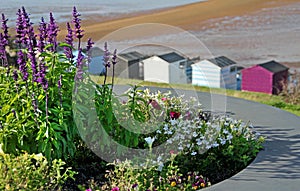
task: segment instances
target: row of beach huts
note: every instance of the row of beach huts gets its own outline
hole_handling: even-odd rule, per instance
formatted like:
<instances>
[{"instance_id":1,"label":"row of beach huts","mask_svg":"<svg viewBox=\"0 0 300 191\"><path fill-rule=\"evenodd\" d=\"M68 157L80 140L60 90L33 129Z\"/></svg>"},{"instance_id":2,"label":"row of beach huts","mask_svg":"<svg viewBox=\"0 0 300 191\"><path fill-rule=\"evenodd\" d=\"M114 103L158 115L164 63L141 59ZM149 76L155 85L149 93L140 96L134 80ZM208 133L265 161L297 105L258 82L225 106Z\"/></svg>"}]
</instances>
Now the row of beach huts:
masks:
<instances>
[{"instance_id":1,"label":"row of beach huts","mask_svg":"<svg viewBox=\"0 0 300 191\"><path fill-rule=\"evenodd\" d=\"M176 52L171 52L159 55L144 55L136 51L118 54L118 63L115 67L115 76L122 78L140 79L146 81L175 84L190 84L215 88L220 88L240 90L245 91L260 92L270 94L277 94L281 92L283 87L283 82L287 82L289 75L289 68L275 61L270 61L265 63L261 63L247 68L244 68L234 61L227 57L221 56L209 59L200 59L200 57L190 58L183 56ZM89 72L92 74L99 75L103 69L103 65L98 63L103 63L103 51L97 47L92 50L92 58L89 68ZM108 70L108 75L113 75L109 72Z\"/></svg>"}]
</instances>

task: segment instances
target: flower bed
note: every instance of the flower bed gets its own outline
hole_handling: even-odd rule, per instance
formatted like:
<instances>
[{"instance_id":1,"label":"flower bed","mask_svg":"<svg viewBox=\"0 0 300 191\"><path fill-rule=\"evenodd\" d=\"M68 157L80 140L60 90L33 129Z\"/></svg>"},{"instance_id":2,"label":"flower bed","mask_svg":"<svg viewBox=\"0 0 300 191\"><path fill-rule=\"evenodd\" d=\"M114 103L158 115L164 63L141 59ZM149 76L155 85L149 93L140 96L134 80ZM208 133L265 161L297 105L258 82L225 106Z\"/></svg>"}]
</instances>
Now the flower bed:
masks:
<instances>
[{"instance_id":1,"label":"flower bed","mask_svg":"<svg viewBox=\"0 0 300 191\"><path fill-rule=\"evenodd\" d=\"M254 158L262 147L263 138L244 123L228 117L202 111L201 106L195 99L175 96L168 92L154 92L134 85L120 97L113 93L114 81L108 83L107 72L111 67L113 71L117 62L117 50L110 54L107 44L104 45L104 84L95 84L85 71L90 59L90 53L93 43L91 39L87 39L86 48L82 48L84 33L80 26L80 16L74 6L72 24L67 24L68 33L64 42L57 42L58 26L50 12L48 24L42 17L37 34L24 7L17 11L16 36L12 39L8 33L7 20L2 14L2 29L0 35L0 58L1 62L0 85L1 94L0 105L0 165L2 169L0 189L56 189L63 188L67 190L183 190L198 190L225 179L245 168ZM49 181L45 188L39 188L38 180ZM19 175L23 172L22 165L29 176ZM74 48L74 40L77 40L78 47ZM72 55L75 49L79 51L77 55ZM17 169L11 169L12 164L16 164ZM45 174L54 178L45 179ZM40 164L48 164L47 168ZM15 176L20 178L15 180Z\"/></svg>"}]
</instances>

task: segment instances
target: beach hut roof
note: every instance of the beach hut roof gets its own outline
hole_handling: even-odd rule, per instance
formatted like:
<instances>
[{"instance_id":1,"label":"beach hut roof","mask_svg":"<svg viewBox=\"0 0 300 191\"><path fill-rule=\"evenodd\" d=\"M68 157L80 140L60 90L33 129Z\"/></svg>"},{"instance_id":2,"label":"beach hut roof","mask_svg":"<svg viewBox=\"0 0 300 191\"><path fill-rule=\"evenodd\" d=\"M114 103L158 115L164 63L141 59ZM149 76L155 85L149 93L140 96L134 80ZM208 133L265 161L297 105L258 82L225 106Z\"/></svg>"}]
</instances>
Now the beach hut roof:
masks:
<instances>
[{"instance_id":1,"label":"beach hut roof","mask_svg":"<svg viewBox=\"0 0 300 191\"><path fill-rule=\"evenodd\" d=\"M275 61L271 61L257 65L262 67L273 73L276 73L281 72L289 69L285 66Z\"/></svg>"},{"instance_id":2,"label":"beach hut roof","mask_svg":"<svg viewBox=\"0 0 300 191\"><path fill-rule=\"evenodd\" d=\"M165 54L157 56L164 60L168 62L168 63L172 63L178 61L186 59L184 57L180 55L175 52L172 52Z\"/></svg>"},{"instance_id":3,"label":"beach hut roof","mask_svg":"<svg viewBox=\"0 0 300 191\"><path fill-rule=\"evenodd\" d=\"M237 63L232 60L224 56L220 56L215 58L209 59L207 60L221 68L226 67L231 65L235 65Z\"/></svg>"},{"instance_id":4,"label":"beach hut roof","mask_svg":"<svg viewBox=\"0 0 300 191\"><path fill-rule=\"evenodd\" d=\"M136 51L134 51L130 52L121 54L118 54L119 57L127 61L130 61L144 59L145 57L146 56Z\"/></svg>"}]
</instances>

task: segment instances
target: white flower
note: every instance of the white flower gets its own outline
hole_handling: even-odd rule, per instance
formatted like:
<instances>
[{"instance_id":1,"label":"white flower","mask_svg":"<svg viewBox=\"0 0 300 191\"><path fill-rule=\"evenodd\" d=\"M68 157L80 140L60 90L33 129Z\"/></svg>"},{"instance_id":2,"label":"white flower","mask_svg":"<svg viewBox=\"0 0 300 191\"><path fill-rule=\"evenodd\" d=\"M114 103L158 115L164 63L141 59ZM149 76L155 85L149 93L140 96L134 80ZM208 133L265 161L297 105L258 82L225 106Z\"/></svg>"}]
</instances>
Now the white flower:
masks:
<instances>
[{"instance_id":1,"label":"white flower","mask_svg":"<svg viewBox=\"0 0 300 191\"><path fill-rule=\"evenodd\" d=\"M183 148L184 147L180 146L179 145L178 150L183 150Z\"/></svg>"},{"instance_id":2,"label":"white flower","mask_svg":"<svg viewBox=\"0 0 300 191\"><path fill-rule=\"evenodd\" d=\"M194 151L194 152L191 153L192 156L194 156L198 153Z\"/></svg>"},{"instance_id":3,"label":"white flower","mask_svg":"<svg viewBox=\"0 0 300 191\"><path fill-rule=\"evenodd\" d=\"M206 148L206 149L210 149L211 147L211 145L207 145Z\"/></svg>"},{"instance_id":4,"label":"white flower","mask_svg":"<svg viewBox=\"0 0 300 191\"><path fill-rule=\"evenodd\" d=\"M217 143L215 143L211 146L214 147L218 147L220 145Z\"/></svg>"},{"instance_id":5,"label":"white flower","mask_svg":"<svg viewBox=\"0 0 300 191\"><path fill-rule=\"evenodd\" d=\"M161 134L161 131L159 130L156 131L157 134Z\"/></svg>"},{"instance_id":6,"label":"white flower","mask_svg":"<svg viewBox=\"0 0 300 191\"><path fill-rule=\"evenodd\" d=\"M176 119L171 119L170 121L172 126L176 125L177 123Z\"/></svg>"},{"instance_id":7,"label":"white flower","mask_svg":"<svg viewBox=\"0 0 300 191\"><path fill-rule=\"evenodd\" d=\"M227 136L227 140L231 140L233 138L232 134L230 134Z\"/></svg>"},{"instance_id":8,"label":"white flower","mask_svg":"<svg viewBox=\"0 0 300 191\"><path fill-rule=\"evenodd\" d=\"M197 133L195 132L193 132L193 137L197 137Z\"/></svg>"},{"instance_id":9,"label":"white flower","mask_svg":"<svg viewBox=\"0 0 300 191\"><path fill-rule=\"evenodd\" d=\"M145 138L145 140L149 146L153 146L152 145L155 140L155 137L151 138L152 137L149 137Z\"/></svg>"},{"instance_id":10,"label":"white flower","mask_svg":"<svg viewBox=\"0 0 300 191\"><path fill-rule=\"evenodd\" d=\"M166 131L168 131L168 124L165 124L163 129Z\"/></svg>"},{"instance_id":11,"label":"white flower","mask_svg":"<svg viewBox=\"0 0 300 191\"><path fill-rule=\"evenodd\" d=\"M157 170L161 172L164 166L164 164L162 163L160 163Z\"/></svg>"},{"instance_id":12,"label":"white flower","mask_svg":"<svg viewBox=\"0 0 300 191\"><path fill-rule=\"evenodd\" d=\"M170 138L169 140L168 138L167 143L172 144L172 140Z\"/></svg>"}]
</instances>

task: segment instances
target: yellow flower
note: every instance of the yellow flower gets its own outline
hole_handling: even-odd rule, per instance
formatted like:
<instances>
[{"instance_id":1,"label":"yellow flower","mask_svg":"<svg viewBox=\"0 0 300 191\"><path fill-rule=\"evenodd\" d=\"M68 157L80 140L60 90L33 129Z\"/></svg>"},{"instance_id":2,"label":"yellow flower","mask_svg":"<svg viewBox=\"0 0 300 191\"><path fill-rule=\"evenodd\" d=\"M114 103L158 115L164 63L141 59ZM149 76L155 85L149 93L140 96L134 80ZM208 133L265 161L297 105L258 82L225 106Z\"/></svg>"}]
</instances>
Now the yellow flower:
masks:
<instances>
[{"instance_id":1,"label":"yellow flower","mask_svg":"<svg viewBox=\"0 0 300 191\"><path fill-rule=\"evenodd\" d=\"M176 182L174 181L172 181L171 184L172 187L175 187L176 186Z\"/></svg>"},{"instance_id":2,"label":"yellow flower","mask_svg":"<svg viewBox=\"0 0 300 191\"><path fill-rule=\"evenodd\" d=\"M188 179L189 182L191 178L191 177L189 174Z\"/></svg>"},{"instance_id":3,"label":"yellow flower","mask_svg":"<svg viewBox=\"0 0 300 191\"><path fill-rule=\"evenodd\" d=\"M203 183L200 184L201 187L205 187L205 184Z\"/></svg>"},{"instance_id":4,"label":"yellow flower","mask_svg":"<svg viewBox=\"0 0 300 191\"><path fill-rule=\"evenodd\" d=\"M5 188L6 190L10 190L10 185L8 184L6 184Z\"/></svg>"},{"instance_id":5,"label":"yellow flower","mask_svg":"<svg viewBox=\"0 0 300 191\"><path fill-rule=\"evenodd\" d=\"M197 190L198 186L193 186L193 189L196 190Z\"/></svg>"}]
</instances>

